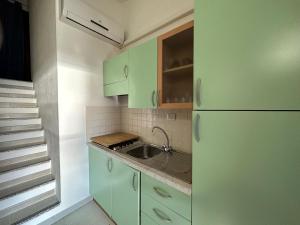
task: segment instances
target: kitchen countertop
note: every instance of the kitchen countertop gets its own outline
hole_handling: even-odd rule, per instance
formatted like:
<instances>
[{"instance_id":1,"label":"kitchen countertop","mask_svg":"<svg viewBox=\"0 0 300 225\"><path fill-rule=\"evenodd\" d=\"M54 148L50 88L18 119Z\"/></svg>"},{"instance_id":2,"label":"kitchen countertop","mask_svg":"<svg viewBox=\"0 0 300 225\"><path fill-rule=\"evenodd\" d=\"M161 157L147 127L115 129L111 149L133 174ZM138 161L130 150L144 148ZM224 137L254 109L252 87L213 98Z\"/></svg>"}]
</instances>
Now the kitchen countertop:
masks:
<instances>
[{"instance_id":1,"label":"kitchen countertop","mask_svg":"<svg viewBox=\"0 0 300 225\"><path fill-rule=\"evenodd\" d=\"M152 158L148 159L139 159L131 156L127 154L123 151L114 151L101 145L100 145L91 142L87 144L93 148L104 151L112 157L117 159L123 162L133 168L140 171L145 174L158 180L161 182L166 184L188 195L191 195L192 179L192 159L191 155L184 153L177 152L167 153L162 153Z\"/></svg>"}]
</instances>

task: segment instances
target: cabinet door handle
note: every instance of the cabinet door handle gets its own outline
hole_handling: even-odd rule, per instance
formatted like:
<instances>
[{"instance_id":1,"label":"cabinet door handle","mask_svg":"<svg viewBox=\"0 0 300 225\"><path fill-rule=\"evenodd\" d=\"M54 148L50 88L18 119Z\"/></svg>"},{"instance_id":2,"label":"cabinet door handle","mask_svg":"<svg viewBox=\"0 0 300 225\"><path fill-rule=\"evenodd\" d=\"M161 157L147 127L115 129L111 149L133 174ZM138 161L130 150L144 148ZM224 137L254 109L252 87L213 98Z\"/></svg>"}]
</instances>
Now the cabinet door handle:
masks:
<instances>
[{"instance_id":1,"label":"cabinet door handle","mask_svg":"<svg viewBox=\"0 0 300 225\"><path fill-rule=\"evenodd\" d=\"M161 105L160 104L160 90L158 90L157 93L156 99L157 103L157 106Z\"/></svg>"},{"instance_id":2,"label":"cabinet door handle","mask_svg":"<svg viewBox=\"0 0 300 225\"><path fill-rule=\"evenodd\" d=\"M106 166L108 171L110 172L109 165L109 163L110 159L107 159Z\"/></svg>"},{"instance_id":3,"label":"cabinet door handle","mask_svg":"<svg viewBox=\"0 0 300 225\"><path fill-rule=\"evenodd\" d=\"M201 103L200 95L201 83L201 79L199 79L201 78L197 79L196 84L196 103L199 108Z\"/></svg>"},{"instance_id":4,"label":"cabinet door handle","mask_svg":"<svg viewBox=\"0 0 300 225\"><path fill-rule=\"evenodd\" d=\"M172 196L170 194L158 187L153 187L154 191L160 196L164 198L171 198Z\"/></svg>"},{"instance_id":5,"label":"cabinet door handle","mask_svg":"<svg viewBox=\"0 0 300 225\"><path fill-rule=\"evenodd\" d=\"M153 208L153 210L157 217L163 221L168 222L168 223L172 222L172 221L165 213L160 210L156 208Z\"/></svg>"},{"instance_id":6,"label":"cabinet door handle","mask_svg":"<svg viewBox=\"0 0 300 225\"><path fill-rule=\"evenodd\" d=\"M107 168L110 173L112 170L112 160L110 157L107 161Z\"/></svg>"},{"instance_id":7,"label":"cabinet door handle","mask_svg":"<svg viewBox=\"0 0 300 225\"><path fill-rule=\"evenodd\" d=\"M136 178L137 176L135 172L133 173L132 182L132 187L134 191L137 191L136 184Z\"/></svg>"},{"instance_id":8,"label":"cabinet door handle","mask_svg":"<svg viewBox=\"0 0 300 225\"><path fill-rule=\"evenodd\" d=\"M153 90L152 95L152 104L154 108L155 106L155 94L156 94L155 90Z\"/></svg>"},{"instance_id":9,"label":"cabinet door handle","mask_svg":"<svg viewBox=\"0 0 300 225\"><path fill-rule=\"evenodd\" d=\"M123 69L124 75L127 80L128 77L128 65L125 65Z\"/></svg>"},{"instance_id":10,"label":"cabinet door handle","mask_svg":"<svg viewBox=\"0 0 300 225\"><path fill-rule=\"evenodd\" d=\"M196 114L195 122L194 126L194 130L195 138L196 142L199 142L200 140L200 115L198 114Z\"/></svg>"}]
</instances>

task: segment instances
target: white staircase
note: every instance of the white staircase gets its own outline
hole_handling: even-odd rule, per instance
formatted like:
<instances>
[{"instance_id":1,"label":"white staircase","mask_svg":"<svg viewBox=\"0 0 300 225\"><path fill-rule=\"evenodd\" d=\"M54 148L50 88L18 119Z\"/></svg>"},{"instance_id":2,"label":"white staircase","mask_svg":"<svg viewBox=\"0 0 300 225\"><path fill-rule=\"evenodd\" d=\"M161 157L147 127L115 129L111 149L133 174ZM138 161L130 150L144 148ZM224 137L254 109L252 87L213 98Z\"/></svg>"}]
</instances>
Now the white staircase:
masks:
<instances>
[{"instance_id":1,"label":"white staircase","mask_svg":"<svg viewBox=\"0 0 300 225\"><path fill-rule=\"evenodd\" d=\"M48 154L41 118L39 118L39 111L32 82L26 82L0 79L0 225L16 224L58 203L56 195L56 183L51 171L51 161Z\"/></svg>"}]
</instances>

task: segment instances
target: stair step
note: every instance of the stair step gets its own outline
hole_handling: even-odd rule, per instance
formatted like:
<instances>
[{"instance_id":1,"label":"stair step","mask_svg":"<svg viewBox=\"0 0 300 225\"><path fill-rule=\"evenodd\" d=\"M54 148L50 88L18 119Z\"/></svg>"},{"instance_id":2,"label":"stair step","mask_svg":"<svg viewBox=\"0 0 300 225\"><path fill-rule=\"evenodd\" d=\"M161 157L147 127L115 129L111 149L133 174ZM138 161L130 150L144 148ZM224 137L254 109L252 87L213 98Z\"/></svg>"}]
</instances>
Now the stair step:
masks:
<instances>
[{"instance_id":1,"label":"stair step","mask_svg":"<svg viewBox=\"0 0 300 225\"><path fill-rule=\"evenodd\" d=\"M35 103L35 104L37 103L37 99L35 98L18 98L4 97L0 97L0 102L3 103Z\"/></svg>"},{"instance_id":2,"label":"stair step","mask_svg":"<svg viewBox=\"0 0 300 225\"><path fill-rule=\"evenodd\" d=\"M0 127L8 127L17 126L34 125L41 125L41 118L28 118L26 119L14 119L0 120Z\"/></svg>"},{"instance_id":3,"label":"stair step","mask_svg":"<svg viewBox=\"0 0 300 225\"><path fill-rule=\"evenodd\" d=\"M31 82L20 81L7 79L0 79L0 87L12 88L19 89L33 89L33 83Z\"/></svg>"},{"instance_id":4,"label":"stair step","mask_svg":"<svg viewBox=\"0 0 300 225\"><path fill-rule=\"evenodd\" d=\"M20 140L29 139L33 138L44 137L44 130L34 130L36 131L17 132L8 134L4 134L0 135L0 148L2 144L6 142L16 141Z\"/></svg>"},{"instance_id":5,"label":"stair step","mask_svg":"<svg viewBox=\"0 0 300 225\"><path fill-rule=\"evenodd\" d=\"M29 119L14 119L0 120L0 134L7 133L23 131L35 130L42 129L41 118L31 118Z\"/></svg>"},{"instance_id":6,"label":"stair step","mask_svg":"<svg viewBox=\"0 0 300 225\"><path fill-rule=\"evenodd\" d=\"M48 160L48 161L41 163L24 167L23 167L19 169L9 171L1 173L0 176L0 185L5 182L6 182L21 178L25 176L31 175L35 173L51 169L51 160Z\"/></svg>"},{"instance_id":7,"label":"stair step","mask_svg":"<svg viewBox=\"0 0 300 225\"><path fill-rule=\"evenodd\" d=\"M42 125L40 124L34 124L32 125L17 126L7 127L0 127L0 135L2 134L15 133L15 132L30 131L38 130L42 129Z\"/></svg>"},{"instance_id":8,"label":"stair step","mask_svg":"<svg viewBox=\"0 0 300 225\"><path fill-rule=\"evenodd\" d=\"M34 98L35 94L35 91L33 90L16 89L10 88L4 88L0 87L0 96L3 97L7 97L24 98Z\"/></svg>"},{"instance_id":9,"label":"stair step","mask_svg":"<svg viewBox=\"0 0 300 225\"><path fill-rule=\"evenodd\" d=\"M39 109L38 107L26 108L16 108L14 107L10 108L6 107L8 108L0 108L0 114L37 114L39 113Z\"/></svg>"},{"instance_id":10,"label":"stair step","mask_svg":"<svg viewBox=\"0 0 300 225\"><path fill-rule=\"evenodd\" d=\"M40 171L33 174L28 175L9 181L1 183L0 184L0 198L4 198L17 193L20 192L27 190L38 185L40 185L46 182L48 182L54 179L54 178L51 173L51 169L47 169L47 170Z\"/></svg>"},{"instance_id":11,"label":"stair step","mask_svg":"<svg viewBox=\"0 0 300 225\"><path fill-rule=\"evenodd\" d=\"M13 150L28 147L33 146L40 145L45 143L45 138L43 137L38 137L34 138L31 138L19 140L15 141L5 142L0 143L0 152Z\"/></svg>"},{"instance_id":12,"label":"stair step","mask_svg":"<svg viewBox=\"0 0 300 225\"><path fill-rule=\"evenodd\" d=\"M37 107L37 103L23 103L7 102L0 102L0 108L33 108Z\"/></svg>"},{"instance_id":13,"label":"stair step","mask_svg":"<svg viewBox=\"0 0 300 225\"><path fill-rule=\"evenodd\" d=\"M37 99L35 98L18 98L4 97L0 97L0 107L5 108L28 108L37 107Z\"/></svg>"},{"instance_id":14,"label":"stair step","mask_svg":"<svg viewBox=\"0 0 300 225\"><path fill-rule=\"evenodd\" d=\"M6 114L0 114L0 120L11 119L26 119L35 118L39 118L39 114L37 113L8 113Z\"/></svg>"},{"instance_id":15,"label":"stair step","mask_svg":"<svg viewBox=\"0 0 300 225\"><path fill-rule=\"evenodd\" d=\"M0 201L0 224L6 224L8 225L17 223L22 221L48 208L58 204L58 200L56 196L55 187L55 180L49 182L31 189L13 196L7 198Z\"/></svg>"},{"instance_id":16,"label":"stair step","mask_svg":"<svg viewBox=\"0 0 300 225\"><path fill-rule=\"evenodd\" d=\"M49 158L47 150L47 146L45 143L44 145L40 145L9 151L4 152L0 152L0 172L2 172L15 169L26 166L42 162L49 160Z\"/></svg>"}]
</instances>

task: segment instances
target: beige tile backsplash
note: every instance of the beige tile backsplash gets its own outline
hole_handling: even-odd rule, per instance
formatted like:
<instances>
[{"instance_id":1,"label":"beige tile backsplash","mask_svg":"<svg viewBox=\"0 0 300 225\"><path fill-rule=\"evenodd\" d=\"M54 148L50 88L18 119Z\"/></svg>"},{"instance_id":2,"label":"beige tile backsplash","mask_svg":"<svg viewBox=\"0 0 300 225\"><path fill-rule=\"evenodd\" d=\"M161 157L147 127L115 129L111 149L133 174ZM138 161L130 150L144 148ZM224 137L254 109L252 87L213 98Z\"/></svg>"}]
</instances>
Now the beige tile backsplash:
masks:
<instances>
[{"instance_id":1,"label":"beige tile backsplash","mask_svg":"<svg viewBox=\"0 0 300 225\"><path fill-rule=\"evenodd\" d=\"M86 108L86 130L87 140L88 140L92 137L111 133L118 132L120 131L121 127L121 120L120 107L99 107L89 106L87 107Z\"/></svg>"},{"instance_id":2,"label":"beige tile backsplash","mask_svg":"<svg viewBox=\"0 0 300 225\"><path fill-rule=\"evenodd\" d=\"M149 109L129 109L125 106L121 107L87 107L86 118L87 116L87 138L99 135L120 131L132 133L140 136L143 141L159 145L165 144L165 139L162 133L158 130L152 133L152 126L158 126L165 129L170 139L170 145L176 150L188 153L192 153L192 112L189 110L171 110ZM175 115L176 120L168 120L168 113L171 117Z\"/></svg>"},{"instance_id":3,"label":"beige tile backsplash","mask_svg":"<svg viewBox=\"0 0 300 225\"><path fill-rule=\"evenodd\" d=\"M166 131L169 136L170 140L170 144L174 149L188 153L192 153L192 140L191 136L192 128L191 129L192 123L191 119L192 115L192 112L188 110L175 110L141 109L129 109L126 107L121 107L121 131L127 132L139 135L143 141L160 145L165 144L165 138L159 130L155 130L152 134L152 126L158 126L162 128ZM168 120L167 118L168 114L174 115L175 113L176 119L174 120Z\"/></svg>"}]
</instances>

